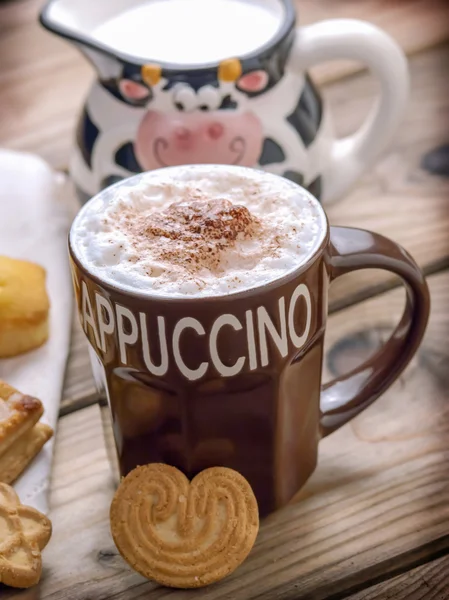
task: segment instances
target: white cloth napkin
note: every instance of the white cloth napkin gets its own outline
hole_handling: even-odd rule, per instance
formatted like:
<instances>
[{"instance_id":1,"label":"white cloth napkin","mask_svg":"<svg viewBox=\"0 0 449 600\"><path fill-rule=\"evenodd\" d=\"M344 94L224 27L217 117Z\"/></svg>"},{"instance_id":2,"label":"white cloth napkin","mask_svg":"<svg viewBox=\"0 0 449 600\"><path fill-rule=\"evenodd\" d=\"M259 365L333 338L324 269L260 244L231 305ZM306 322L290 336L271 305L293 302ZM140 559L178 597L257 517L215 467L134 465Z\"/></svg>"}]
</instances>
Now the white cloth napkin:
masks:
<instances>
[{"instance_id":1,"label":"white cloth napkin","mask_svg":"<svg viewBox=\"0 0 449 600\"><path fill-rule=\"evenodd\" d=\"M64 374L69 349L72 308L72 291L67 254L67 235L73 213L73 201L64 196L65 185L63 176L54 172L44 161L36 156L0 149L0 254L35 262L47 269L47 289L50 299L50 337L46 344L40 348L11 359L0 359L0 377L23 393L35 396L43 402L45 411L42 421L48 423L56 432L56 427ZM52 438L13 486L24 504L32 506L45 513L49 510L47 496L51 466L54 437Z\"/></svg>"}]
</instances>

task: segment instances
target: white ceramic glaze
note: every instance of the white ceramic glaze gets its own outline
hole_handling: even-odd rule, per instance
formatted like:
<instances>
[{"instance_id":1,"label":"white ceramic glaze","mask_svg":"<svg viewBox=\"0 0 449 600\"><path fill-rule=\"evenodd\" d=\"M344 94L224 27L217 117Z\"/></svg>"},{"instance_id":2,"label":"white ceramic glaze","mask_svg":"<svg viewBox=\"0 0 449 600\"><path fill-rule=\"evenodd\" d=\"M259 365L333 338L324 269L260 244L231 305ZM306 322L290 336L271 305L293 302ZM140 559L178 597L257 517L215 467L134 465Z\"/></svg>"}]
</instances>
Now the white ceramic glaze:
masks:
<instances>
[{"instance_id":1,"label":"white ceramic glaze","mask_svg":"<svg viewBox=\"0 0 449 600\"><path fill-rule=\"evenodd\" d=\"M325 186L326 192L324 200L330 202L344 195L361 174L373 164L391 140L399 124L407 102L409 91L409 79L407 62L403 52L393 39L379 28L358 20L341 19L325 21L298 29L291 57L290 67L299 74L316 64L337 58L360 61L366 65L380 83L380 94L367 118L357 132L345 138L332 141L325 171Z\"/></svg>"}]
</instances>

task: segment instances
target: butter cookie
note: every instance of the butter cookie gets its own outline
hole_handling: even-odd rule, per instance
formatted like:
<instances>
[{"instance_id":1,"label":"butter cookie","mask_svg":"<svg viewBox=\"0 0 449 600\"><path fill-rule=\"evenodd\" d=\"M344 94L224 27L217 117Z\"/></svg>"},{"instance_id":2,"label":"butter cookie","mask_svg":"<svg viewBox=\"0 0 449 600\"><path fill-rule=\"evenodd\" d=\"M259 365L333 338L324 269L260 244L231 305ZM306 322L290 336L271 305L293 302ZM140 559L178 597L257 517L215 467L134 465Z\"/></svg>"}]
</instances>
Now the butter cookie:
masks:
<instances>
[{"instance_id":1,"label":"butter cookie","mask_svg":"<svg viewBox=\"0 0 449 600\"><path fill-rule=\"evenodd\" d=\"M246 558L253 546L258 532L259 522L257 501L249 484L243 476L231 469L220 467L209 468L201 472L190 482L182 472L175 468L164 464L149 464L135 469L123 479L114 497L110 512L111 532L118 550L131 567L145 577L166 586L177 588L197 588L219 581L234 571Z\"/></svg>"},{"instance_id":2,"label":"butter cookie","mask_svg":"<svg viewBox=\"0 0 449 600\"><path fill-rule=\"evenodd\" d=\"M41 346L48 339L49 329L48 319L49 311L49 301L45 287L46 273L42 267L31 262L0 256L0 358L11 357Z\"/></svg>"},{"instance_id":3,"label":"butter cookie","mask_svg":"<svg viewBox=\"0 0 449 600\"><path fill-rule=\"evenodd\" d=\"M51 536L52 529L50 519L33 508L22 505L17 495L10 486L0 483L0 583L19 588L27 588L38 583L41 575L42 567L41 551L47 544Z\"/></svg>"}]
</instances>

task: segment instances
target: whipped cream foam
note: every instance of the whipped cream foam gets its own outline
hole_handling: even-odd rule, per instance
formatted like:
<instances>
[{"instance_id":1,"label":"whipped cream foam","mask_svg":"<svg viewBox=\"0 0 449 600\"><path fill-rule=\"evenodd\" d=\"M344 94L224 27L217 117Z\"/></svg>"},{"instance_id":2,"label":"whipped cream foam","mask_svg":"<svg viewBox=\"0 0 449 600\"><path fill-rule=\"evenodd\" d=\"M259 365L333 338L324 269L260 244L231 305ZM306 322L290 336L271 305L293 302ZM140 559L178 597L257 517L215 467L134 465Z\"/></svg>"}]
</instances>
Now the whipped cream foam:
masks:
<instances>
[{"instance_id":1,"label":"whipped cream foam","mask_svg":"<svg viewBox=\"0 0 449 600\"><path fill-rule=\"evenodd\" d=\"M241 167L195 165L161 169L139 175L103 191L83 207L73 223L70 238L74 253L90 272L106 282L124 289L166 296L216 296L239 292L266 284L294 271L316 251L325 236L326 226L324 213L318 202L304 190L286 179L260 171Z\"/></svg>"}]
</instances>

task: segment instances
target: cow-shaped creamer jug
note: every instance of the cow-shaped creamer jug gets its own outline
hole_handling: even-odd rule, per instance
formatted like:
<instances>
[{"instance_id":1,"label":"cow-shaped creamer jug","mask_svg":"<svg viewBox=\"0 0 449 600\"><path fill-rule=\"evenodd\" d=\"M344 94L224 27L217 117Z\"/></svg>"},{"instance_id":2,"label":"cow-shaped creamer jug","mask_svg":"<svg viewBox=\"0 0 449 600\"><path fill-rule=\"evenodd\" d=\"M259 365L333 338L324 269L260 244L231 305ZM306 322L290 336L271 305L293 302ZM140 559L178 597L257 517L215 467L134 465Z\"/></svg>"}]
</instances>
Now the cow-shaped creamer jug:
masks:
<instances>
[{"instance_id":1,"label":"cow-shaped creamer jug","mask_svg":"<svg viewBox=\"0 0 449 600\"><path fill-rule=\"evenodd\" d=\"M81 199L85 200L107 186L134 173L174 165L200 163L244 165L264 169L291 179L307 188L323 202L330 202L342 196L385 148L394 133L405 107L408 93L408 74L406 60L401 50L387 34L370 24L355 20L329 20L296 29L296 16L291 0L94 0L50 0L40 14L44 27L74 42L98 70L98 79L92 86L78 124L75 148L71 163L71 174ZM314 64L338 58L364 62L380 81L380 97L358 132L342 139L335 139L330 114L306 70Z\"/></svg>"}]
</instances>

